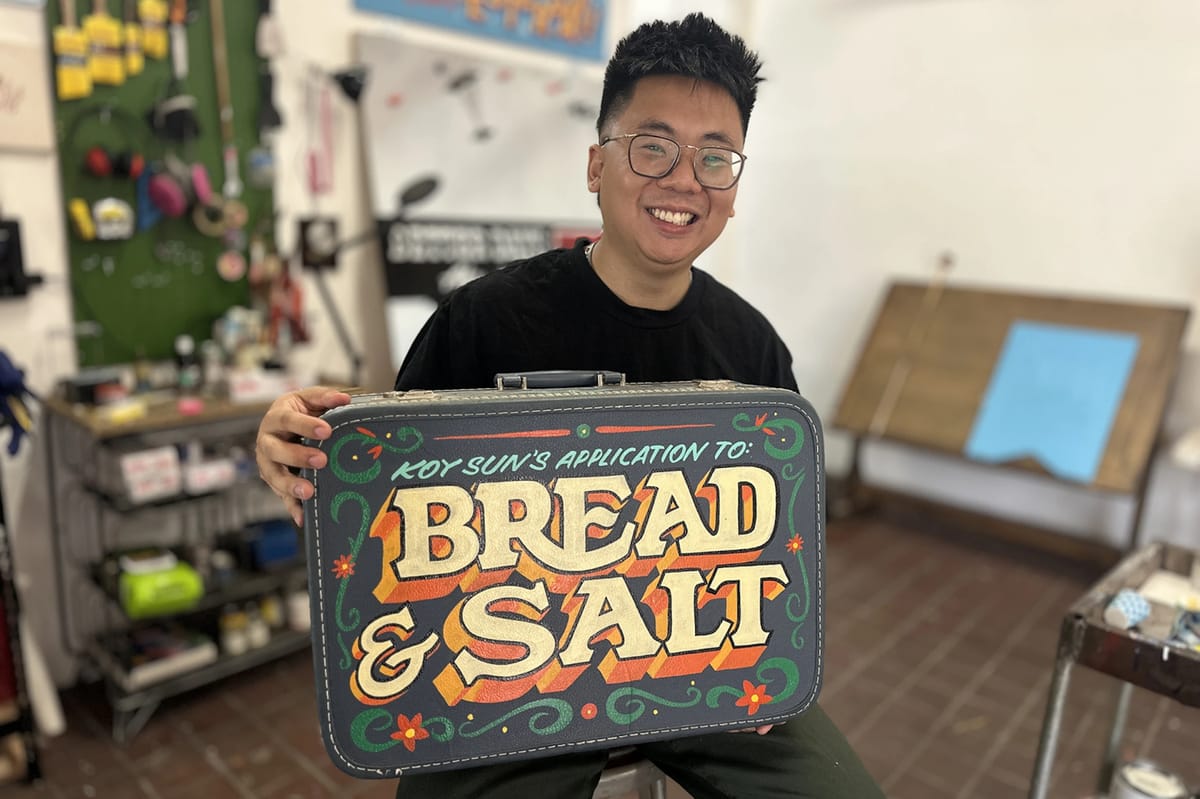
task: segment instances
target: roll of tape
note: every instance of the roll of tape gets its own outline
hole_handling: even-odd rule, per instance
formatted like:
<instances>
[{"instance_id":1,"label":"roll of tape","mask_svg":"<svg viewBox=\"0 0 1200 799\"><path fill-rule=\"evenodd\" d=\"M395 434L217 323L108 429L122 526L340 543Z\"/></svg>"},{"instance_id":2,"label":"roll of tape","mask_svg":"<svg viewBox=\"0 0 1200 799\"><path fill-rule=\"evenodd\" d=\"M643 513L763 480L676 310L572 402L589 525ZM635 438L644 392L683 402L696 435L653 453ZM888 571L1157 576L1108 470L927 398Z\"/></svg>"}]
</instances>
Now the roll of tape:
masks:
<instances>
[{"instance_id":1,"label":"roll of tape","mask_svg":"<svg viewBox=\"0 0 1200 799\"><path fill-rule=\"evenodd\" d=\"M1177 775L1152 762L1144 760L1135 760L1122 766L1115 775L1109 799L1187 799L1188 791L1182 779Z\"/></svg>"}]
</instances>

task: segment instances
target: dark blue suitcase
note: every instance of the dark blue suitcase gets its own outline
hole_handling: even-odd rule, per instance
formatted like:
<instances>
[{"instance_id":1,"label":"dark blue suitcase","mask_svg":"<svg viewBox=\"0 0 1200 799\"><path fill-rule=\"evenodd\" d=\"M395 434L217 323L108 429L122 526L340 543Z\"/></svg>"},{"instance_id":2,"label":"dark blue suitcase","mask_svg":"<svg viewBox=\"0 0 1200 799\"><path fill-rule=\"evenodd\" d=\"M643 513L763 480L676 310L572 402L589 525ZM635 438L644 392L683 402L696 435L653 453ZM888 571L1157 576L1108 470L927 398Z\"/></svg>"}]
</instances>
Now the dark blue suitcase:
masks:
<instances>
[{"instance_id":1,"label":"dark blue suitcase","mask_svg":"<svg viewBox=\"0 0 1200 799\"><path fill-rule=\"evenodd\" d=\"M823 638L824 482L821 425L809 403L794 392L716 381L626 385L620 375L601 372L498 375L496 389L368 394L325 414L334 434L319 445L330 456L327 468L306 474L317 486L306 517L314 657L321 728L329 755L342 770L358 777L391 777L412 769L449 769L558 753L569 747L598 748L783 722L813 703L820 688ZM568 387L586 374L587 387Z\"/></svg>"}]
</instances>

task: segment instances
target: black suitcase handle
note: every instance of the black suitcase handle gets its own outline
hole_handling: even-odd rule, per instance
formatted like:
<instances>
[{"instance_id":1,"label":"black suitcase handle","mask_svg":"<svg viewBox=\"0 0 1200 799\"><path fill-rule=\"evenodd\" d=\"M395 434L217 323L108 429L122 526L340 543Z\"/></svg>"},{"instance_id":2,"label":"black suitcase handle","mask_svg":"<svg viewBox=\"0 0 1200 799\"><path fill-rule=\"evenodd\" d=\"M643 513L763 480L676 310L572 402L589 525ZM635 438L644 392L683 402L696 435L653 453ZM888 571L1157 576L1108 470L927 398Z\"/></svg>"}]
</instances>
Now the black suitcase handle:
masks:
<instances>
[{"instance_id":1,"label":"black suitcase handle","mask_svg":"<svg viewBox=\"0 0 1200 799\"><path fill-rule=\"evenodd\" d=\"M495 374L495 385L498 390L513 389L534 389L545 388L550 389L617 385L625 385L625 373L607 370L545 370L540 371L501 373Z\"/></svg>"}]
</instances>

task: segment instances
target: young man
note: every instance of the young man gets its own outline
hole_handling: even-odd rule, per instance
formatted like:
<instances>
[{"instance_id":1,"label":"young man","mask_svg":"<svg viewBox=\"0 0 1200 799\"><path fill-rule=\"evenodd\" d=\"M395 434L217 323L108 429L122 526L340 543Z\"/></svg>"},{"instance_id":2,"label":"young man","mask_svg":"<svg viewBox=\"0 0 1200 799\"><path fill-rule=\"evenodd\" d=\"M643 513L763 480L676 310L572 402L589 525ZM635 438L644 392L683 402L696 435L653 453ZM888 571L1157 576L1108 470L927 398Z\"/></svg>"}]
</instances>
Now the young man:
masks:
<instances>
[{"instance_id":1,"label":"young man","mask_svg":"<svg viewBox=\"0 0 1200 799\"><path fill-rule=\"evenodd\" d=\"M587 188L597 194L605 229L596 244L552 251L510 265L459 289L442 303L419 334L396 379L396 389L487 387L498 372L556 369L606 369L624 372L631 382L721 378L796 390L789 352L768 321L748 303L692 264L721 234L734 209L746 130L756 97L760 61L742 42L701 14L693 14L679 22L645 24L620 42L607 68L598 123L599 142L588 149ZM785 724L757 728L758 735L712 734L639 745L638 749L698 799L710 797L809 797L813 799L872 799L883 796L834 724L815 706ZM397 796L478 797L590 797L606 761L606 752L596 751L401 778ZM349 401L347 394L314 387L279 398L260 424L257 455L261 473L300 523L300 502L312 497L312 484L292 474L288 467L324 467L325 455L296 443L298 436L325 439L331 431L316 415Z\"/></svg>"}]
</instances>

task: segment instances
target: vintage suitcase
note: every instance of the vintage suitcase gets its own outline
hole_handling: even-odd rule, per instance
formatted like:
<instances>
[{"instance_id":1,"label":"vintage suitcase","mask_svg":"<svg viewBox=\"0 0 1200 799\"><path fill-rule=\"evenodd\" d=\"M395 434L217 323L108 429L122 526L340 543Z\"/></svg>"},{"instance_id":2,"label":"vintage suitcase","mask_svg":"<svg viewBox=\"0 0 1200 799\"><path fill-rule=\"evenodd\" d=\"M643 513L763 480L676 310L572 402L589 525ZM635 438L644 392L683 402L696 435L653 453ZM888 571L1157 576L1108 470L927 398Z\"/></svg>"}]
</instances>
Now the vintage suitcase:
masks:
<instances>
[{"instance_id":1,"label":"vintage suitcase","mask_svg":"<svg viewBox=\"0 0 1200 799\"><path fill-rule=\"evenodd\" d=\"M307 474L317 488L306 519L314 656L320 721L328 753L341 770L358 777L387 777L418 769L450 769L562 752L566 747L598 748L783 722L813 703L820 687L823 637L824 476L821 428L812 407L795 392L716 381L626 385L618 373L587 373L591 387L535 388L577 381L579 372L498 376L496 389L371 394L325 414L334 434L319 445L329 456L328 467Z\"/></svg>"}]
</instances>

